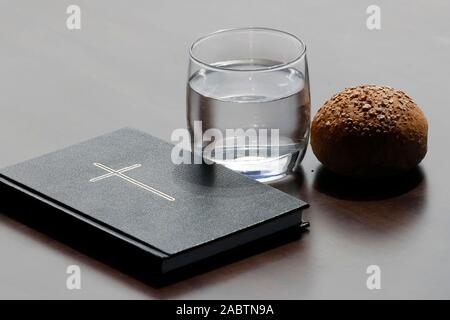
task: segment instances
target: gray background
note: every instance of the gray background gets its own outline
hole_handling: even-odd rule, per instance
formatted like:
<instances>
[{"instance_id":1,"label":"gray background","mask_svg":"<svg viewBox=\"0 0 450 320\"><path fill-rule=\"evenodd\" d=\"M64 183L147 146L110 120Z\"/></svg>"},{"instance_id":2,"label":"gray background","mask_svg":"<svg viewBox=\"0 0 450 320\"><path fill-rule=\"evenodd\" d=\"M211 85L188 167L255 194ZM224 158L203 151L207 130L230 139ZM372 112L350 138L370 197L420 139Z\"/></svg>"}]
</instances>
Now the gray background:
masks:
<instances>
[{"instance_id":1,"label":"gray background","mask_svg":"<svg viewBox=\"0 0 450 320\"><path fill-rule=\"evenodd\" d=\"M314 227L300 240L162 289L155 289L81 254L54 240L0 214L0 298L296 298L450 298L450 214L448 154L450 49L450 2L446 1L201 1L47 1L0 0L0 167L7 166L124 126L136 127L168 141L174 129L185 126L185 86L189 44L200 36L226 27L261 26L277 28L296 34L307 43L314 113L323 101L344 87L364 83L386 84L403 89L422 107L430 123L428 154L422 165L425 178L413 195L418 201L405 208L398 199L360 202L361 210L383 208L377 219L382 220L384 215L396 214L394 223L368 224L358 218L358 210L347 210L348 200L336 200L315 190L313 186L315 171L319 164L309 148L303 164L304 181L287 180L277 186L310 202L312 206L306 214ZM82 271L82 290L68 291L65 286L66 266L78 264ZM366 266L377 263L382 269L382 290L369 291L366 287ZM66 9L69 4L79 4L82 11L82 30L66 30ZM366 7L374 3L381 7L382 30L370 32L366 27Z\"/></svg>"}]
</instances>

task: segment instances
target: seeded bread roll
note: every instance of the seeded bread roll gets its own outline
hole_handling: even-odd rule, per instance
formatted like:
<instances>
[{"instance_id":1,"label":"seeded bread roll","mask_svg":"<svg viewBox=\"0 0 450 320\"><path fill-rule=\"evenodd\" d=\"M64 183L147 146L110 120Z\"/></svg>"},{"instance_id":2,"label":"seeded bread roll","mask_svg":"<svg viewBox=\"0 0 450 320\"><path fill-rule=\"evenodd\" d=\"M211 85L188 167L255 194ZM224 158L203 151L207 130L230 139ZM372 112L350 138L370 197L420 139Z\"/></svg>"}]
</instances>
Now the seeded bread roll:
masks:
<instances>
[{"instance_id":1,"label":"seeded bread roll","mask_svg":"<svg viewBox=\"0 0 450 320\"><path fill-rule=\"evenodd\" d=\"M427 136L428 126L426 118L421 110L411 98L402 91L385 86L369 85L354 86L338 93L324 103L313 119L311 130L311 143L314 154L324 166L339 174L366 177L386 176L408 171L417 165L424 157L427 151Z\"/></svg>"}]
</instances>

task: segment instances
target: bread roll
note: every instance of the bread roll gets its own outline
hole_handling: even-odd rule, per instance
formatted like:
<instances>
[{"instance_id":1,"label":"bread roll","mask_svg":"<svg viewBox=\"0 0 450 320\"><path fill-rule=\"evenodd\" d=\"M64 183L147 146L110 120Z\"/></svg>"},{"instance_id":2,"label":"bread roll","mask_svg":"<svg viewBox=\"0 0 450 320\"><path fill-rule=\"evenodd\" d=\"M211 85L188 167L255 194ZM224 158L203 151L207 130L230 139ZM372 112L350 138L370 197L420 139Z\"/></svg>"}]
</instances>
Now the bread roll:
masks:
<instances>
[{"instance_id":1,"label":"bread roll","mask_svg":"<svg viewBox=\"0 0 450 320\"><path fill-rule=\"evenodd\" d=\"M311 140L312 150L320 162L332 171L339 174L366 177L386 176L408 171L417 165L424 157L427 151L427 136L428 126L427 121L422 111L410 97L402 91L385 86L369 85L362 85L356 87L348 88L329 99L318 111L313 120L311 130Z\"/></svg>"}]
</instances>

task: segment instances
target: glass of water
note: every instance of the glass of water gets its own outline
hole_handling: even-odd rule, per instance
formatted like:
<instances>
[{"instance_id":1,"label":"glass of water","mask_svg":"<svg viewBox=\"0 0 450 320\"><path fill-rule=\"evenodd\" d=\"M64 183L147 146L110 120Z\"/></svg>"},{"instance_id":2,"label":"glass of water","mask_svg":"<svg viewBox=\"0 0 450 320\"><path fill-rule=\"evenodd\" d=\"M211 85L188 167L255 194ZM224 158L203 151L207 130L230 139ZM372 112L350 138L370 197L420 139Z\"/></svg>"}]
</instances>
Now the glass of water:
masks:
<instances>
[{"instance_id":1,"label":"glass of water","mask_svg":"<svg viewBox=\"0 0 450 320\"><path fill-rule=\"evenodd\" d=\"M308 142L310 126L310 93L305 44L296 36L282 31L265 28L241 28L219 31L203 37L194 42L191 47L187 91L187 122L191 135L194 150L201 153L204 161L208 163L219 163L231 169L263 182L271 181L281 178L298 167L305 154Z\"/></svg>"}]
</instances>

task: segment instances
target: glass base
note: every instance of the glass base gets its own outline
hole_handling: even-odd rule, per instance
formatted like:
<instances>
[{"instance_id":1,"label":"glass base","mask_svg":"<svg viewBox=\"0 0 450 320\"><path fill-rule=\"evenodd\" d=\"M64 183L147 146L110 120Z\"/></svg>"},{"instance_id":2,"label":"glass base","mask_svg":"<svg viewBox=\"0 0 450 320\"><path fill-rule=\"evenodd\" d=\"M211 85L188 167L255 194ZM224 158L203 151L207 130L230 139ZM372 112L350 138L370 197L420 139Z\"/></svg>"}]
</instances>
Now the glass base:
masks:
<instances>
[{"instance_id":1,"label":"glass base","mask_svg":"<svg viewBox=\"0 0 450 320\"><path fill-rule=\"evenodd\" d=\"M221 165L222 165L234 171L238 172L247 176L260 182L271 182L285 177L291 170L298 157L298 152L286 154L278 157L265 157L245 156L229 160L207 159Z\"/></svg>"}]
</instances>

